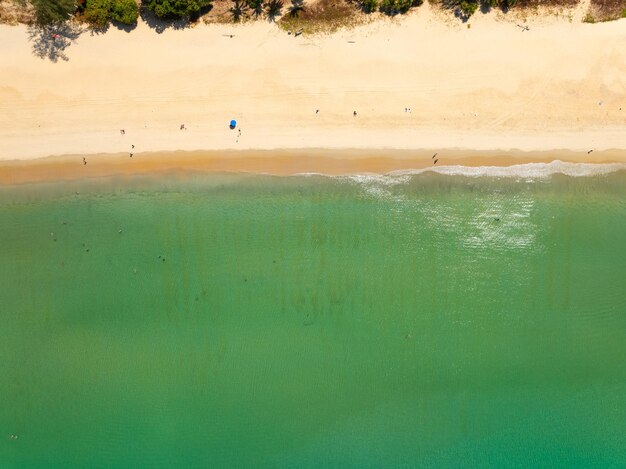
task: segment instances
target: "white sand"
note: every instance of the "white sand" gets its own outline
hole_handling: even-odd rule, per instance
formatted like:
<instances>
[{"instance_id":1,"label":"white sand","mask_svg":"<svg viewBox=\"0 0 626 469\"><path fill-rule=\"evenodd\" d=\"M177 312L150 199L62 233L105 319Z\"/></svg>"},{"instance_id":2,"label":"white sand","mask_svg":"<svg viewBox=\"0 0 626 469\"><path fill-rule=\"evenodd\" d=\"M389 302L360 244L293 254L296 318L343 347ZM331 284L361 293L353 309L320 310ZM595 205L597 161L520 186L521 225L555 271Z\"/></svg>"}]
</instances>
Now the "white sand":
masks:
<instances>
[{"instance_id":1,"label":"white sand","mask_svg":"<svg viewBox=\"0 0 626 469\"><path fill-rule=\"evenodd\" d=\"M443 148L544 150L563 149L578 151L616 149L626 151L626 19L597 25L559 19L530 18L527 33L496 14L477 14L469 28L457 21L443 21L425 5L406 18L385 20L325 37L294 37L263 21L241 26L201 26L159 34L142 23L130 34L113 28L103 35L84 34L66 52L70 60L52 63L33 56L25 27L0 26L0 159L25 159L57 154L125 153L134 143L135 152L210 149L333 148ZM230 118L238 119L242 134L227 128ZM178 130L183 122L189 130Z\"/></svg>"}]
</instances>

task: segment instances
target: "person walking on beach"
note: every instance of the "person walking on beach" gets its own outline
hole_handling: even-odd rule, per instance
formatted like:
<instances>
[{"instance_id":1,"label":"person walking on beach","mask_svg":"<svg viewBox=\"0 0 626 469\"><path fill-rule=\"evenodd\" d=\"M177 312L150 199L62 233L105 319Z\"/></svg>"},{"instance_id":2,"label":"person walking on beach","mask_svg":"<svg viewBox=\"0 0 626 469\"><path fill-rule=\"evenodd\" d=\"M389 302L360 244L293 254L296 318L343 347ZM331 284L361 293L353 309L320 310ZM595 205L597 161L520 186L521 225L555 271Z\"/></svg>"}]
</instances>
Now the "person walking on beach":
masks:
<instances>
[{"instance_id":1,"label":"person walking on beach","mask_svg":"<svg viewBox=\"0 0 626 469\"><path fill-rule=\"evenodd\" d=\"M356 117L357 115L357 113L355 109L353 112L353 116Z\"/></svg>"}]
</instances>

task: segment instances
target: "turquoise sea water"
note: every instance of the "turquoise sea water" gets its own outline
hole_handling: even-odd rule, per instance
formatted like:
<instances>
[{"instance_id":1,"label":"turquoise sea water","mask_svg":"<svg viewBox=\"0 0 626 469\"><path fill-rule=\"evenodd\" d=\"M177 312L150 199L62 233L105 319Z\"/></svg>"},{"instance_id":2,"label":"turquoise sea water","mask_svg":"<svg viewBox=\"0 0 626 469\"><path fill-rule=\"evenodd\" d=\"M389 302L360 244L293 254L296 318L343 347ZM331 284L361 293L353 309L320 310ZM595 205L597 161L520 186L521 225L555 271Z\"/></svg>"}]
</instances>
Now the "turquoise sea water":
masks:
<instances>
[{"instance_id":1,"label":"turquoise sea water","mask_svg":"<svg viewBox=\"0 0 626 469\"><path fill-rule=\"evenodd\" d=\"M471 177L429 173L391 177L359 177L187 175L0 187L0 467L626 467L626 171L608 174L582 177Z\"/></svg>"}]
</instances>

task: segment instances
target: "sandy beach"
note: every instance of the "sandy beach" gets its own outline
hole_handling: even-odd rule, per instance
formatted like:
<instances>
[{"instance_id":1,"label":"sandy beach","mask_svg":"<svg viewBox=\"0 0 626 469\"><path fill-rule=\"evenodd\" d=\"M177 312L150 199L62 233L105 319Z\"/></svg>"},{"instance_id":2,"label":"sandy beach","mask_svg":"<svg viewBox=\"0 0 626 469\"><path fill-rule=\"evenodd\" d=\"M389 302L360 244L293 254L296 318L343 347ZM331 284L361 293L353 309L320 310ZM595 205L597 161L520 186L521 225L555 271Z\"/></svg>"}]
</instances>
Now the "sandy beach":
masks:
<instances>
[{"instance_id":1,"label":"sandy beach","mask_svg":"<svg viewBox=\"0 0 626 469\"><path fill-rule=\"evenodd\" d=\"M182 30L167 29L161 35L142 22L131 33L112 28L104 35L83 34L65 51L69 60L53 63L34 56L25 27L0 26L0 143L0 160L22 160L57 155L84 156L110 154L114 165L129 162L129 152L134 152L133 164L147 152L223 150L316 149L423 149L424 157L442 149L479 151L474 156L490 155L544 161L548 152L536 157L524 152L568 151L556 158L568 161L626 161L626 20L591 25L556 17L528 17L529 32L516 27L516 18L494 13L478 14L470 20L471 28L424 5L406 17L382 20L330 35L294 37L263 21L241 25L202 25ZM367 167L383 170L403 169L405 163ZM294 170L318 170L321 165L302 165ZM230 118L238 120L238 130L228 129ZM236 170L237 165L224 164L216 170ZM283 173L273 164L266 166L268 172ZM13 166L3 164L3 181ZM329 173L346 170L330 164ZM262 171L255 163L245 168ZM212 166L211 159L197 165ZM152 157L151 162L169 159Z\"/></svg>"}]
</instances>

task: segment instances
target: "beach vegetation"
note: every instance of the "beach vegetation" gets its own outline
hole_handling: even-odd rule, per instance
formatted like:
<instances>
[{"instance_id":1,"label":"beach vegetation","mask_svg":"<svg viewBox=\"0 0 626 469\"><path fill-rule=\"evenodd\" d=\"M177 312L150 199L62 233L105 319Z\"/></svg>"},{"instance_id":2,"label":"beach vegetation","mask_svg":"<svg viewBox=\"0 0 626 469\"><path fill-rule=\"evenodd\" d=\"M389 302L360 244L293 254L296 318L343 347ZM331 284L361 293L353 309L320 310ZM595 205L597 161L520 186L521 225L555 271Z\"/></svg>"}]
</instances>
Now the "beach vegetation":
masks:
<instances>
[{"instance_id":1,"label":"beach vegetation","mask_svg":"<svg viewBox=\"0 0 626 469\"><path fill-rule=\"evenodd\" d=\"M33 0L32 3L35 10L35 21L38 26L45 26L63 23L70 19L77 9L77 4L75 0Z\"/></svg>"},{"instance_id":2,"label":"beach vegetation","mask_svg":"<svg viewBox=\"0 0 626 469\"><path fill-rule=\"evenodd\" d=\"M499 8L505 11L511 8L516 4L516 0L480 0L482 8L488 10L492 8Z\"/></svg>"},{"instance_id":3,"label":"beach vegetation","mask_svg":"<svg viewBox=\"0 0 626 469\"><path fill-rule=\"evenodd\" d=\"M358 4L361 10L366 13L372 13L378 10L379 6L378 0L360 0Z\"/></svg>"},{"instance_id":4,"label":"beach vegetation","mask_svg":"<svg viewBox=\"0 0 626 469\"><path fill-rule=\"evenodd\" d=\"M289 8L289 12L290 16L295 17L299 16L300 12L304 11L304 0L291 0L291 5Z\"/></svg>"},{"instance_id":5,"label":"beach vegetation","mask_svg":"<svg viewBox=\"0 0 626 469\"><path fill-rule=\"evenodd\" d=\"M247 0L247 4L252 13L255 17L259 17L263 14L264 8L264 4L263 0Z\"/></svg>"},{"instance_id":6,"label":"beach vegetation","mask_svg":"<svg viewBox=\"0 0 626 469\"><path fill-rule=\"evenodd\" d=\"M282 11L284 4L282 0L270 0L265 4L266 16L269 22L275 22L278 17L282 15Z\"/></svg>"},{"instance_id":7,"label":"beach vegetation","mask_svg":"<svg viewBox=\"0 0 626 469\"><path fill-rule=\"evenodd\" d=\"M410 8L418 6L422 4L424 0L382 0L379 8L382 13L392 16L399 14L403 14L407 12Z\"/></svg>"},{"instance_id":8,"label":"beach vegetation","mask_svg":"<svg viewBox=\"0 0 626 469\"><path fill-rule=\"evenodd\" d=\"M230 11L233 22L239 22L247 16L248 4L243 0L233 0L233 4L229 11Z\"/></svg>"},{"instance_id":9,"label":"beach vegetation","mask_svg":"<svg viewBox=\"0 0 626 469\"><path fill-rule=\"evenodd\" d=\"M327 33L335 31L340 28L345 27L351 27L364 22L367 16L358 11L355 11L355 5L344 0L317 0L306 6L297 16L288 15L284 15L278 23L281 28L287 31L299 31L304 34Z\"/></svg>"},{"instance_id":10,"label":"beach vegetation","mask_svg":"<svg viewBox=\"0 0 626 469\"><path fill-rule=\"evenodd\" d=\"M112 0L88 0L83 17L86 22L96 29L103 29L107 27L112 17L111 13L112 7Z\"/></svg>"},{"instance_id":11,"label":"beach vegetation","mask_svg":"<svg viewBox=\"0 0 626 469\"><path fill-rule=\"evenodd\" d=\"M474 1L468 0L464 0L459 4L459 8L461 15L462 19L467 20L470 16L474 14L478 8L478 3Z\"/></svg>"},{"instance_id":12,"label":"beach vegetation","mask_svg":"<svg viewBox=\"0 0 626 469\"><path fill-rule=\"evenodd\" d=\"M148 0L142 4L144 4L146 8L159 18L169 20L186 18L192 15L197 14L204 8L211 6L211 0Z\"/></svg>"},{"instance_id":13,"label":"beach vegetation","mask_svg":"<svg viewBox=\"0 0 626 469\"><path fill-rule=\"evenodd\" d=\"M105 29L112 20L123 24L130 25L135 24L138 18L139 12L138 6L135 0L87 0L83 18L88 23L95 29Z\"/></svg>"},{"instance_id":14,"label":"beach vegetation","mask_svg":"<svg viewBox=\"0 0 626 469\"><path fill-rule=\"evenodd\" d=\"M136 23L139 15L139 9L138 5L135 0L114 0L112 8L111 13L112 20L126 25L131 25Z\"/></svg>"},{"instance_id":15,"label":"beach vegetation","mask_svg":"<svg viewBox=\"0 0 626 469\"><path fill-rule=\"evenodd\" d=\"M591 0L591 2L586 16L583 21L589 23L605 22L615 20L622 18L626 18L626 5L625 0Z\"/></svg>"}]
</instances>

